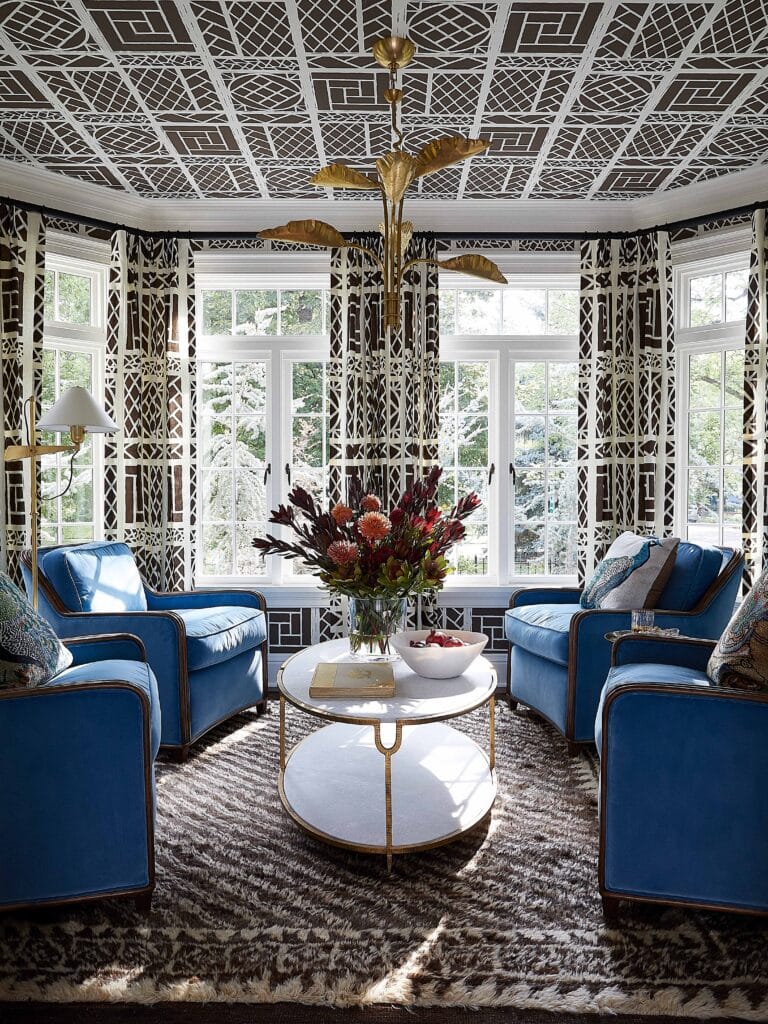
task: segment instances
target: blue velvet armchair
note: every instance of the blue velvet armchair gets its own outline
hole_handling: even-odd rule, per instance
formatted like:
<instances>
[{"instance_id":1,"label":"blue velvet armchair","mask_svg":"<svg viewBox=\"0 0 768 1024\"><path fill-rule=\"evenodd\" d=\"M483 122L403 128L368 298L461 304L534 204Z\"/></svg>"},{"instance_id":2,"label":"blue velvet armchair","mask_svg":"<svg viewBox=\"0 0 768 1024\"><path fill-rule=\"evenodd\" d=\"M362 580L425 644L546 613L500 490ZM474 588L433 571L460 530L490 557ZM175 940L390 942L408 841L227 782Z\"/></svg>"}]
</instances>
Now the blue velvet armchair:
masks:
<instances>
[{"instance_id":1,"label":"blue velvet armchair","mask_svg":"<svg viewBox=\"0 0 768 1024\"><path fill-rule=\"evenodd\" d=\"M159 747L161 724L156 680L145 660L143 645L135 636L85 637L64 641L74 654L73 664L42 687L0 690L0 776L3 780L3 796L0 802L0 909L7 910L40 905L132 895L139 906L148 910L154 885L154 761Z\"/></svg>"},{"instance_id":2,"label":"blue velvet armchair","mask_svg":"<svg viewBox=\"0 0 768 1024\"><path fill-rule=\"evenodd\" d=\"M125 631L140 637L146 649L148 661L157 677L162 715L161 745L181 761L186 760L191 744L216 725L244 709L255 706L259 713L265 710L267 679L267 635L264 597L250 590L202 590L174 593L156 593L142 579L130 549L123 543L98 542L39 549L39 610L60 637ZM31 563L27 555L23 561L25 583L29 593Z\"/></svg>"},{"instance_id":3,"label":"blue velvet armchair","mask_svg":"<svg viewBox=\"0 0 768 1024\"><path fill-rule=\"evenodd\" d=\"M510 644L507 666L507 700L512 708L520 702L551 722L566 739L569 753L575 754L594 741L595 713L610 666L611 645L605 633L631 628L630 611L581 609L579 588L530 588L513 592L505 619L505 635ZM743 572L743 557L740 551L681 542L677 549L674 567L655 611L656 626L678 629L688 636L718 639L733 612Z\"/></svg>"},{"instance_id":4,"label":"blue velvet armchair","mask_svg":"<svg viewBox=\"0 0 768 1024\"><path fill-rule=\"evenodd\" d=\"M705 669L715 642L698 639L627 637L618 641L597 715L596 736L600 758L600 836L599 885L606 913L615 913L621 900L674 904L749 913L768 913L768 736L768 693L722 688L710 684Z\"/></svg>"}]
</instances>

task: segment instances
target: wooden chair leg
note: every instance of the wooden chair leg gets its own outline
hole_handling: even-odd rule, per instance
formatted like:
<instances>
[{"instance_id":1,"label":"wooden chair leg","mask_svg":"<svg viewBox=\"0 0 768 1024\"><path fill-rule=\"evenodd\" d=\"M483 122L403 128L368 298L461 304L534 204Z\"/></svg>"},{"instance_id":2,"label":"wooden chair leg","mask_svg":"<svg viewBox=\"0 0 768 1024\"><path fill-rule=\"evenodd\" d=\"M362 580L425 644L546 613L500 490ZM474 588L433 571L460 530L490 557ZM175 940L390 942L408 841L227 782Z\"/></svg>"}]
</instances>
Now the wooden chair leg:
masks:
<instances>
[{"instance_id":1,"label":"wooden chair leg","mask_svg":"<svg viewBox=\"0 0 768 1024\"><path fill-rule=\"evenodd\" d=\"M186 744L179 747L173 747L168 752L173 761L179 764L185 763L188 759L190 751L190 744Z\"/></svg>"},{"instance_id":2,"label":"wooden chair leg","mask_svg":"<svg viewBox=\"0 0 768 1024\"><path fill-rule=\"evenodd\" d=\"M268 701L265 697L262 701L259 702L255 705L257 717L259 717L267 713L268 709Z\"/></svg>"},{"instance_id":3,"label":"wooden chair leg","mask_svg":"<svg viewBox=\"0 0 768 1024\"><path fill-rule=\"evenodd\" d=\"M616 918L619 914L621 901L618 897L610 895L605 894L601 895L603 914L605 918L611 920Z\"/></svg>"},{"instance_id":4,"label":"wooden chair leg","mask_svg":"<svg viewBox=\"0 0 768 1024\"><path fill-rule=\"evenodd\" d=\"M137 894L134 899L136 910L141 913L147 915L151 912L151 908L153 895L152 891Z\"/></svg>"}]
</instances>

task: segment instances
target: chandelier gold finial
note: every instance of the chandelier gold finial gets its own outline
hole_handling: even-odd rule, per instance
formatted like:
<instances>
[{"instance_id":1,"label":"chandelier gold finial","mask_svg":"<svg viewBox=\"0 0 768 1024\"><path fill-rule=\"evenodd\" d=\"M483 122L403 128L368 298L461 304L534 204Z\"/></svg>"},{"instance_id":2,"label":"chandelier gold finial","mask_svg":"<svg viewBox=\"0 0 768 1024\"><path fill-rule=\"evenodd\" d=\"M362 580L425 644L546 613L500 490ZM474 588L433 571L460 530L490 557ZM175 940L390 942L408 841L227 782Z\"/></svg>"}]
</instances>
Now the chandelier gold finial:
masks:
<instances>
[{"instance_id":1,"label":"chandelier gold finial","mask_svg":"<svg viewBox=\"0 0 768 1024\"><path fill-rule=\"evenodd\" d=\"M434 139L413 156L403 149L404 139L399 117L404 92L397 82L398 72L410 64L416 52L416 46L407 37L387 36L376 41L372 48L374 60L388 71L389 79L384 95L391 112L392 150L375 160L377 176L372 177L338 162L321 168L309 181L317 187L380 191L385 216L380 226L384 242L383 260L366 247L348 242L332 225L316 220L292 221L285 225L260 231L259 237L325 247L344 247L363 250L380 266L383 277L385 328L398 328L400 323L400 293L404 273L415 264L430 263L447 270L468 274L498 283L506 283L506 279L494 262L481 255L464 255L441 261L420 258L406 261L405 255L413 230L412 223L403 220L403 210L406 193L414 180L486 151L491 144L485 140L453 136Z\"/></svg>"}]
</instances>

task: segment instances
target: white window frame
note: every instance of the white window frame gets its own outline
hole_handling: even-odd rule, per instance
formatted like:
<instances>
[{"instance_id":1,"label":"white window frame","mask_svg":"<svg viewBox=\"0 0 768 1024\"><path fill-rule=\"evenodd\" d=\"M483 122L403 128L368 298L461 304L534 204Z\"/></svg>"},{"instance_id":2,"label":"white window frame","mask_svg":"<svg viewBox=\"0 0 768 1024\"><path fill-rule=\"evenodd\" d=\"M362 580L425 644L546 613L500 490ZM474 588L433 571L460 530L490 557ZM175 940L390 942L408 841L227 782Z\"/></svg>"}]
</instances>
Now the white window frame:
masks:
<instances>
[{"instance_id":1,"label":"white window frame","mask_svg":"<svg viewBox=\"0 0 768 1024\"><path fill-rule=\"evenodd\" d=\"M50 232L46 246L45 269L87 277L91 280L91 323L87 325L73 324L58 320L44 321L43 351L79 352L92 356L92 394L98 402L103 403L105 391L106 323L106 301L109 252L107 244L89 239ZM93 458L93 539L103 539L104 515L104 434L95 434L91 436ZM62 543L62 523L57 522L57 543ZM62 466L61 474L66 477L66 469ZM62 443L66 443L67 437L62 437Z\"/></svg>"},{"instance_id":2,"label":"white window frame","mask_svg":"<svg viewBox=\"0 0 768 1024\"><path fill-rule=\"evenodd\" d=\"M690 288L692 279L711 274L722 274L725 289L725 273L749 268L750 235L748 230L739 229L713 233L711 238L701 238L673 247L673 291L676 353L675 374L677 416L675 446L675 478L678 483L675 496L675 532L680 536L686 536L688 515L688 473L690 356L700 353L721 353L745 348L745 319L692 327L690 323ZM722 507L717 527L722 528Z\"/></svg>"}]
</instances>

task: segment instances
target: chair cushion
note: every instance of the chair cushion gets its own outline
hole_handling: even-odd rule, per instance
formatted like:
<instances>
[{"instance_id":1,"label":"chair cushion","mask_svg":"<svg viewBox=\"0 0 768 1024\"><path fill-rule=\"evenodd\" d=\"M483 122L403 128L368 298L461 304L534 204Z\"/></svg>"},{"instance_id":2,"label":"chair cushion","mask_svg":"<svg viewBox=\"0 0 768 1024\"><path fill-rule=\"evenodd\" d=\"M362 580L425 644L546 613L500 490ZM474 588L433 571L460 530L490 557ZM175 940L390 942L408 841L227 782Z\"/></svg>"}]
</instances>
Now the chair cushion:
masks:
<instances>
[{"instance_id":1,"label":"chair cushion","mask_svg":"<svg viewBox=\"0 0 768 1024\"><path fill-rule=\"evenodd\" d=\"M230 659L239 654L261 645L266 640L266 620L262 610L243 606L219 606L206 608L168 609L183 619L187 633L187 645L188 667L190 671L196 671Z\"/></svg>"},{"instance_id":2,"label":"chair cushion","mask_svg":"<svg viewBox=\"0 0 768 1024\"><path fill-rule=\"evenodd\" d=\"M724 554L723 550L710 546L681 541L677 547L675 560L671 573L657 604L658 608L667 610L688 611L696 606L710 586L715 580L732 553L728 551Z\"/></svg>"},{"instance_id":3,"label":"chair cushion","mask_svg":"<svg viewBox=\"0 0 768 1024\"><path fill-rule=\"evenodd\" d=\"M58 672L68 667L73 659L72 653L63 646L49 624L42 618L7 575L0 573L0 689L31 687L43 684Z\"/></svg>"},{"instance_id":4,"label":"chair cushion","mask_svg":"<svg viewBox=\"0 0 768 1024\"><path fill-rule=\"evenodd\" d=\"M67 668L49 681L48 686L68 685L104 681L122 681L127 682L141 689L148 697L150 704L151 745L153 760L159 750L161 731L161 715L157 683L153 671L146 662L120 659L105 659Z\"/></svg>"},{"instance_id":5,"label":"chair cushion","mask_svg":"<svg viewBox=\"0 0 768 1024\"><path fill-rule=\"evenodd\" d=\"M758 690L768 690L768 567L760 576L741 605L736 611L719 640L710 658L707 670L709 678L718 686L741 689Z\"/></svg>"},{"instance_id":6,"label":"chair cushion","mask_svg":"<svg viewBox=\"0 0 768 1024\"><path fill-rule=\"evenodd\" d=\"M634 663L611 668L602 691L595 722L595 740L598 752L601 752L603 708L609 693L620 686L635 684L654 684L699 685L706 687L712 685L705 672L689 667L659 663Z\"/></svg>"},{"instance_id":7,"label":"chair cushion","mask_svg":"<svg viewBox=\"0 0 768 1024\"><path fill-rule=\"evenodd\" d=\"M505 636L511 643L550 661L563 665L568 665L569 637L570 624L574 614L582 610L579 604L539 604L522 606L508 610L505 615Z\"/></svg>"},{"instance_id":8,"label":"chair cushion","mask_svg":"<svg viewBox=\"0 0 768 1024\"><path fill-rule=\"evenodd\" d=\"M76 612L105 612L146 611L147 605L143 584L131 550L124 543L95 543L49 549L43 553L40 563L43 572L68 610Z\"/></svg>"},{"instance_id":9,"label":"chair cushion","mask_svg":"<svg viewBox=\"0 0 768 1024\"><path fill-rule=\"evenodd\" d=\"M630 531L624 531L611 545L583 591L580 601L582 607L588 609L600 608L618 610L625 610L655 607L671 572L679 539L671 538L661 541L657 538L641 536Z\"/></svg>"}]
</instances>

